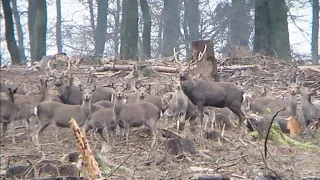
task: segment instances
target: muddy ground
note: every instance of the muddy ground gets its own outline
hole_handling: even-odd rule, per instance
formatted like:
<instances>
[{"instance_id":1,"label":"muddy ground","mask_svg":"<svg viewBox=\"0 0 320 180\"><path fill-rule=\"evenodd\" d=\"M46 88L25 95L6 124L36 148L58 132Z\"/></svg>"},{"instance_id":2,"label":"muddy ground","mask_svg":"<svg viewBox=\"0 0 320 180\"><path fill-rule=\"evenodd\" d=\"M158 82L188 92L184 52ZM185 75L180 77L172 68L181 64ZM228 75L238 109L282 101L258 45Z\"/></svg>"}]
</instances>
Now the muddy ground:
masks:
<instances>
[{"instance_id":1,"label":"muddy ground","mask_svg":"<svg viewBox=\"0 0 320 180\"><path fill-rule=\"evenodd\" d=\"M264 149L264 140L253 140L251 136L247 133L242 136L234 130L226 130L225 135L230 141L216 140L206 140L199 137L197 133L193 133L187 129L183 134L195 143L197 150L202 151L211 157L208 159L204 159L198 155L187 152L177 155L171 155L165 151L166 140L159 139L155 150L151 150L150 146L151 140L142 133L132 133L129 148L123 143L118 141L112 149L104 153L108 161L121 165L132 170L135 174L130 174L119 171L113 172L112 179L156 179L160 178L165 179L188 179L194 177L195 174L207 174L226 175L233 179L252 179L258 175L268 175L278 176L282 179L297 179L315 177L320 178L320 150L319 135L314 138L306 136L297 138L300 142L310 142L318 147L303 149L268 141L268 155L267 159L263 159ZM71 130L67 128L59 128L58 143L55 138L55 130L51 124L40 137L41 149L37 149L35 145L27 141L25 135L25 129L21 129L14 131L18 136L16 145L11 143L11 138L6 135L0 138L1 144L1 166L3 172L10 161L9 165L26 164L27 159L34 165L43 158L49 160L60 160L63 154L78 150L75 138ZM1 79L5 78L10 82L15 82L21 84L26 92L31 91L36 92L38 81L40 74L37 72L22 73L21 70L7 69L1 71ZM101 147L102 141L97 137L90 143L96 151ZM195 170L195 167L208 168L201 172ZM161 119L158 125L163 126L164 123ZM16 122L17 126L22 125L22 122ZM111 172L115 169L107 169ZM244 132L244 126L241 131ZM47 177L50 175L41 175Z\"/></svg>"}]
</instances>

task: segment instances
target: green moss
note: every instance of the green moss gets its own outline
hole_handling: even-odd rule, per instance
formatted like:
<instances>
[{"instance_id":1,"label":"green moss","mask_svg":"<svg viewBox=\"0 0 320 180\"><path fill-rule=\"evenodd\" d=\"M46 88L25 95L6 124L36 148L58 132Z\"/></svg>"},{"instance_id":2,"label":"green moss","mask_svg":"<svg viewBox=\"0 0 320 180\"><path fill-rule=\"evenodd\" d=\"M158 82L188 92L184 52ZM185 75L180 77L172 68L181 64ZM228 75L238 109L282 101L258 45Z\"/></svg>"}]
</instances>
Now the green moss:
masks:
<instances>
[{"instance_id":1,"label":"green moss","mask_svg":"<svg viewBox=\"0 0 320 180\"><path fill-rule=\"evenodd\" d=\"M282 132L278 123L276 122L275 121L272 125L268 139L269 140L278 142L279 144L292 146L295 147L306 150L311 150L318 147L309 142L303 143L293 139L288 136ZM259 136L258 132L256 131L255 131L250 134L253 138L257 139Z\"/></svg>"}]
</instances>

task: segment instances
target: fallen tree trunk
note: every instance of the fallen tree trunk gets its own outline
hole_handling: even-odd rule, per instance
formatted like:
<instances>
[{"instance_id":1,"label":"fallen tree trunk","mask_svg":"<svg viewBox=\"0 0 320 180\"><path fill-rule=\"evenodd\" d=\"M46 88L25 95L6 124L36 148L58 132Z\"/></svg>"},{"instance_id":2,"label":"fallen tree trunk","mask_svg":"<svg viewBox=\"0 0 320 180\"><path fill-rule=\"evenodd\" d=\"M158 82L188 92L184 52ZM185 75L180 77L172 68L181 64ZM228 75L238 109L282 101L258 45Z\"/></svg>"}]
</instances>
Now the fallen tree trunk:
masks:
<instances>
[{"instance_id":1,"label":"fallen tree trunk","mask_svg":"<svg viewBox=\"0 0 320 180\"><path fill-rule=\"evenodd\" d=\"M102 67L95 68L96 72L113 71L132 71L134 67L134 65L105 65ZM236 70L243 70L257 67L257 65L245 65L241 66L231 66L217 67L218 71L223 72L228 72ZM152 68L156 71L160 72L169 73L177 73L180 71L179 68L170 67L164 66L149 66ZM147 66L148 65L144 65L139 67L140 68Z\"/></svg>"}]
</instances>

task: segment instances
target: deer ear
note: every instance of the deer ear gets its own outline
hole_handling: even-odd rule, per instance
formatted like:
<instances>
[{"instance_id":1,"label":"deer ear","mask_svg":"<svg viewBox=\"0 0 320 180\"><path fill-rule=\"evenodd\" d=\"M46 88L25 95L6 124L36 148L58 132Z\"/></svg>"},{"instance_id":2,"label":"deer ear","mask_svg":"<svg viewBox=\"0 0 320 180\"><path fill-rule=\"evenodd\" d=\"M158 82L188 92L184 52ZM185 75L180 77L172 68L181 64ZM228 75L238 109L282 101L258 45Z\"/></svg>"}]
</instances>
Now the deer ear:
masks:
<instances>
[{"instance_id":1,"label":"deer ear","mask_svg":"<svg viewBox=\"0 0 320 180\"><path fill-rule=\"evenodd\" d=\"M96 88L95 84L92 88L92 92L95 92Z\"/></svg>"},{"instance_id":2,"label":"deer ear","mask_svg":"<svg viewBox=\"0 0 320 180\"><path fill-rule=\"evenodd\" d=\"M79 88L82 93L83 91L82 86L83 85L79 84Z\"/></svg>"},{"instance_id":3,"label":"deer ear","mask_svg":"<svg viewBox=\"0 0 320 180\"><path fill-rule=\"evenodd\" d=\"M114 89L116 89L116 84L113 82L112 82L108 85Z\"/></svg>"},{"instance_id":4,"label":"deer ear","mask_svg":"<svg viewBox=\"0 0 320 180\"><path fill-rule=\"evenodd\" d=\"M151 89L151 84L147 84L147 90L150 91Z\"/></svg>"},{"instance_id":5,"label":"deer ear","mask_svg":"<svg viewBox=\"0 0 320 180\"><path fill-rule=\"evenodd\" d=\"M14 94L16 94L18 88L19 87L15 88L12 92Z\"/></svg>"},{"instance_id":6,"label":"deer ear","mask_svg":"<svg viewBox=\"0 0 320 180\"><path fill-rule=\"evenodd\" d=\"M138 90L141 86L141 84L136 82L135 84L135 88Z\"/></svg>"}]
</instances>

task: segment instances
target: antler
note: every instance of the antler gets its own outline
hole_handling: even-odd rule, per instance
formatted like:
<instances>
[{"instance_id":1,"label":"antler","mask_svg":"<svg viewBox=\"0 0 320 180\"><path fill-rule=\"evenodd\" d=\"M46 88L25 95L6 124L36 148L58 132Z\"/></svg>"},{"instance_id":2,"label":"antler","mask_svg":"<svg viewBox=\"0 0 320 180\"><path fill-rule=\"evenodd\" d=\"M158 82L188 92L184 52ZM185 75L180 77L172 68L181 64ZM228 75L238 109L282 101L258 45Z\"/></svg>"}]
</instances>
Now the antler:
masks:
<instances>
[{"instance_id":1,"label":"antler","mask_svg":"<svg viewBox=\"0 0 320 180\"><path fill-rule=\"evenodd\" d=\"M177 53L175 49L175 46L173 49L174 57L174 59L177 64L179 64L180 68L183 67L183 64L179 61L177 57Z\"/></svg>"},{"instance_id":2,"label":"antler","mask_svg":"<svg viewBox=\"0 0 320 180\"><path fill-rule=\"evenodd\" d=\"M188 64L189 67L193 65L202 60L204 56L206 53L207 48L207 44L206 43L203 51L204 52L199 52L198 58L195 62Z\"/></svg>"},{"instance_id":3,"label":"antler","mask_svg":"<svg viewBox=\"0 0 320 180\"><path fill-rule=\"evenodd\" d=\"M66 74L70 68L71 66L71 58L67 57L68 59L68 66L67 70L66 70L62 73Z\"/></svg>"},{"instance_id":4,"label":"antler","mask_svg":"<svg viewBox=\"0 0 320 180\"><path fill-rule=\"evenodd\" d=\"M54 73L54 69L53 71L50 65L52 59L50 58L47 63L48 69L49 67L50 74L53 74Z\"/></svg>"}]
</instances>

